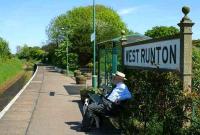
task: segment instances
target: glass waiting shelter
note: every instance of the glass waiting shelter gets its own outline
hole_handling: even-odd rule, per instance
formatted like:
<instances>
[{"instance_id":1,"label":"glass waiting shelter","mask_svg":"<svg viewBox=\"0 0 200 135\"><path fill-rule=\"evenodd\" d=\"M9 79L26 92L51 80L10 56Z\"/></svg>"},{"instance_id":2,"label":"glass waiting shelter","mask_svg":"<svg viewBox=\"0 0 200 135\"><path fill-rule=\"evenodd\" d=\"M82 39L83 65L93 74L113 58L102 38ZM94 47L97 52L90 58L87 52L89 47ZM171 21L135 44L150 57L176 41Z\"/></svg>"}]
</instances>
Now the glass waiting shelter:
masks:
<instances>
[{"instance_id":1,"label":"glass waiting shelter","mask_svg":"<svg viewBox=\"0 0 200 135\"><path fill-rule=\"evenodd\" d=\"M103 85L105 86L112 87L111 81L112 75L113 74L118 70L120 71L122 68L122 56L121 58L122 52L121 42L123 37L126 41L126 44L134 43L139 41L151 39L151 38L137 33L135 34L133 34L122 37L120 37L105 41L98 43L97 42L98 60L98 82L98 87L102 87Z\"/></svg>"}]
</instances>

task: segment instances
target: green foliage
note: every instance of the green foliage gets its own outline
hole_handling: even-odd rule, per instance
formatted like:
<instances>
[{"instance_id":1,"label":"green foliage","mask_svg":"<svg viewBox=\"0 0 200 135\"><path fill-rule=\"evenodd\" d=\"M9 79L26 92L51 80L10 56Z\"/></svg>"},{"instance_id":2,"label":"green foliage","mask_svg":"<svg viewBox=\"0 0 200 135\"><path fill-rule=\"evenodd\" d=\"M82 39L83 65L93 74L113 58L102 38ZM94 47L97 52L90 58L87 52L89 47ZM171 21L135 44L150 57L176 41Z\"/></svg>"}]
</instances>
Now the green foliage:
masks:
<instances>
[{"instance_id":1,"label":"green foliage","mask_svg":"<svg viewBox=\"0 0 200 135\"><path fill-rule=\"evenodd\" d=\"M193 86L193 90L199 93L200 95L200 49L198 48L193 48L193 58L192 56L193 64L193 81L192 79Z\"/></svg>"},{"instance_id":2,"label":"green foliage","mask_svg":"<svg viewBox=\"0 0 200 135\"><path fill-rule=\"evenodd\" d=\"M44 58L45 52L41 49L39 48L41 47L29 47L26 45L25 45L19 49L17 53L18 58L21 59L32 60L30 59L37 60L42 60Z\"/></svg>"},{"instance_id":3,"label":"green foliage","mask_svg":"<svg viewBox=\"0 0 200 135\"><path fill-rule=\"evenodd\" d=\"M68 59L70 60L68 61L70 66L70 69L74 69L78 68L78 55L75 53L69 53ZM67 64L67 63L66 62L66 64Z\"/></svg>"},{"instance_id":4,"label":"green foliage","mask_svg":"<svg viewBox=\"0 0 200 135\"><path fill-rule=\"evenodd\" d=\"M123 119L121 121L122 125L129 125L127 126L121 126L125 133L130 135L135 133L140 134L148 134L152 135L163 134L199 134L200 124L200 53L198 45L198 42L192 42L195 43L193 50L193 68L192 93L188 93L182 92L181 85L181 81L178 73L174 72L160 72L155 69L147 71L148 70L125 70L125 72L129 81L127 83L129 87L133 90L134 96L134 100L131 104L133 105L133 109L125 110L125 114L128 114L127 118L122 115ZM153 38L158 38L177 34L178 31L174 30L172 33L168 30L163 28L156 27L146 32L146 36L150 36ZM185 129L182 127L183 121L187 119L184 114L183 107L185 105L192 105L192 117L191 121L192 123L190 128ZM132 83L133 79L135 81L135 85L133 87Z\"/></svg>"},{"instance_id":5,"label":"green foliage","mask_svg":"<svg viewBox=\"0 0 200 135\"><path fill-rule=\"evenodd\" d=\"M30 53L31 59L40 60L42 60L45 54L45 52L39 47L33 47L30 49Z\"/></svg>"},{"instance_id":6,"label":"green foliage","mask_svg":"<svg viewBox=\"0 0 200 135\"><path fill-rule=\"evenodd\" d=\"M93 67L93 63L91 62L87 64L88 68L92 69Z\"/></svg>"},{"instance_id":7,"label":"green foliage","mask_svg":"<svg viewBox=\"0 0 200 135\"><path fill-rule=\"evenodd\" d=\"M200 104L200 48L198 48L194 47L193 50L193 58L192 56L193 64L193 73L192 86L193 94L192 92L191 97L193 100L193 118L192 118L193 120L192 127L190 128L191 133L195 133L195 131L199 133L200 133ZM195 129L197 130L192 130Z\"/></svg>"},{"instance_id":8,"label":"green foliage","mask_svg":"<svg viewBox=\"0 0 200 135\"><path fill-rule=\"evenodd\" d=\"M145 33L145 35L153 38L160 38L168 36L172 36L178 34L179 34L179 29L176 28L172 26L169 27L165 26L157 26L153 27L151 30L147 30Z\"/></svg>"},{"instance_id":9,"label":"green foliage","mask_svg":"<svg viewBox=\"0 0 200 135\"><path fill-rule=\"evenodd\" d=\"M137 128L134 130L142 132L145 130L146 134L158 134L162 133L171 134L175 134L180 131L179 130L181 127L183 116L183 112L181 108L182 104L183 106L183 101L181 100L182 94L180 90L180 81L178 76L174 73L168 73L153 71L149 71L137 70L133 71L127 70L126 73L129 79L134 78L137 82L135 86L131 88L131 82L128 83L130 88L134 90L133 92L135 96L134 95L135 100L131 103L134 105L134 117L130 119L136 119L140 120L140 123L145 123L147 124L143 124L143 126L142 130Z\"/></svg>"},{"instance_id":10,"label":"green foliage","mask_svg":"<svg viewBox=\"0 0 200 135\"><path fill-rule=\"evenodd\" d=\"M152 116L154 117L150 117L152 118L149 122L147 127L148 127L147 131L148 129L148 133L146 134L152 135L156 135L164 133L163 132L163 122L159 120L160 119L156 116Z\"/></svg>"},{"instance_id":11,"label":"green foliage","mask_svg":"<svg viewBox=\"0 0 200 135\"><path fill-rule=\"evenodd\" d=\"M0 37L0 86L4 84L4 83L10 79L11 79L15 76L20 72L23 71L23 65L22 61L21 61L18 59L14 58L10 52L9 45L7 41Z\"/></svg>"},{"instance_id":12,"label":"green foliage","mask_svg":"<svg viewBox=\"0 0 200 135\"><path fill-rule=\"evenodd\" d=\"M59 47L55 49L55 60L56 58L55 64L60 67L62 68L66 68L67 64L67 57L68 54L68 63L69 62L68 64L70 69L76 69L78 64L78 57L76 53L73 53L68 51L69 55L68 53L67 55L66 49L66 44L62 43L58 46Z\"/></svg>"},{"instance_id":13,"label":"green foliage","mask_svg":"<svg viewBox=\"0 0 200 135\"><path fill-rule=\"evenodd\" d=\"M55 50L57 47L57 45L53 43L49 43L49 44L42 46L42 50L44 50L46 54L45 58L44 58L43 62L53 64L54 63L55 65L56 61Z\"/></svg>"},{"instance_id":14,"label":"green foliage","mask_svg":"<svg viewBox=\"0 0 200 135\"><path fill-rule=\"evenodd\" d=\"M10 57L11 55L8 44L8 42L4 40L4 39L0 37L0 58L4 58L5 59Z\"/></svg>"},{"instance_id":15,"label":"green foliage","mask_svg":"<svg viewBox=\"0 0 200 135\"><path fill-rule=\"evenodd\" d=\"M86 7L81 7L75 8L57 17L51 21L47 30L47 34L49 38L50 41L54 42L58 45L61 40L69 38L69 43L70 41L71 45L69 48L69 52L73 52L77 54L78 54L79 63L81 66L86 65L90 60L91 62L92 54L92 44L90 40L90 36L93 32L92 15L92 6L88 6ZM127 32L127 29L125 25L122 21L119 15L113 10L102 5L96 5L96 41L98 42L114 38L120 36L121 29L125 29ZM62 28L66 29L64 30L60 29Z\"/></svg>"},{"instance_id":16,"label":"green foliage","mask_svg":"<svg viewBox=\"0 0 200 135\"><path fill-rule=\"evenodd\" d=\"M194 41L192 42L193 46L200 48L200 39L196 40L192 40Z\"/></svg>"},{"instance_id":17,"label":"green foliage","mask_svg":"<svg viewBox=\"0 0 200 135\"><path fill-rule=\"evenodd\" d=\"M29 47L26 45L25 45L19 50L21 51L17 52L17 54L18 58L22 59L26 59L29 60L30 58L30 47Z\"/></svg>"},{"instance_id":18,"label":"green foliage","mask_svg":"<svg viewBox=\"0 0 200 135\"><path fill-rule=\"evenodd\" d=\"M1 60L0 58L0 85L1 85L6 81L10 79L18 73L23 70L23 66L22 62L18 59L14 58L10 59L9 59L5 61L6 60Z\"/></svg>"}]
</instances>

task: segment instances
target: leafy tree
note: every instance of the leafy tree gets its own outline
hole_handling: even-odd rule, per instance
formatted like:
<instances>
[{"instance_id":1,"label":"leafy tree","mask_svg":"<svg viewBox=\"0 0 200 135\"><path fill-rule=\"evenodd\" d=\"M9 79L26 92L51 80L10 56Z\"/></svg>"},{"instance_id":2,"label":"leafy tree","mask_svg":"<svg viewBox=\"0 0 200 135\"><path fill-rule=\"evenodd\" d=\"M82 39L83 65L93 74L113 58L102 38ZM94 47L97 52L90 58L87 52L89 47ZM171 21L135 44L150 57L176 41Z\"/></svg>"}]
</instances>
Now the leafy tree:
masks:
<instances>
[{"instance_id":1,"label":"leafy tree","mask_svg":"<svg viewBox=\"0 0 200 135\"><path fill-rule=\"evenodd\" d=\"M62 43L62 45L61 43L57 49L55 49L56 63L56 65L60 66L58 67L66 68L67 64L67 55L68 55L69 68L72 69L73 69L77 68L78 60L77 54L69 52L71 53L67 54L66 50L66 47L64 43Z\"/></svg>"},{"instance_id":2,"label":"leafy tree","mask_svg":"<svg viewBox=\"0 0 200 135\"><path fill-rule=\"evenodd\" d=\"M45 60L46 58L45 62L48 63L52 63L50 64L54 63L55 65L56 61L55 50L57 47L57 45L52 42L50 43L49 43L46 45L42 46L42 50L44 50L46 54L46 56Z\"/></svg>"},{"instance_id":3,"label":"leafy tree","mask_svg":"<svg viewBox=\"0 0 200 135\"><path fill-rule=\"evenodd\" d=\"M24 46L20 48L19 52L17 54L18 58L22 59L26 59L29 60L30 58L30 47L27 47L29 46L25 44Z\"/></svg>"},{"instance_id":4,"label":"leafy tree","mask_svg":"<svg viewBox=\"0 0 200 135\"><path fill-rule=\"evenodd\" d=\"M18 55L18 58L22 59L31 60L31 59L34 60L42 60L44 55L45 55L45 52L41 49L39 48L41 47L27 47L29 46L25 44L22 48L21 46L19 51L18 49L17 57Z\"/></svg>"},{"instance_id":5,"label":"leafy tree","mask_svg":"<svg viewBox=\"0 0 200 135\"><path fill-rule=\"evenodd\" d=\"M33 59L39 60L43 59L43 57L45 53L40 47L33 47L31 48L30 49L30 57Z\"/></svg>"},{"instance_id":6,"label":"leafy tree","mask_svg":"<svg viewBox=\"0 0 200 135\"><path fill-rule=\"evenodd\" d=\"M68 38L72 45L69 49L69 52L74 52L78 54L79 56L79 63L82 65L86 65L90 60L91 62L92 54L92 44L90 40L90 36L93 32L92 15L92 6L88 6L86 7L81 7L75 8L53 19L49 25L47 29L47 34L49 38L49 40L54 42L58 45L60 40L61 41L63 38L66 39L68 35ZM113 9L106 7L102 5L96 5L96 41L98 42L114 38L120 36L120 33L123 28L127 31L128 31L125 24L122 21L120 17ZM64 30L60 29L62 28L66 29Z\"/></svg>"},{"instance_id":7,"label":"leafy tree","mask_svg":"<svg viewBox=\"0 0 200 135\"><path fill-rule=\"evenodd\" d=\"M145 33L145 35L153 38L160 38L168 36L172 36L178 34L179 34L179 29L175 28L177 27L169 26L171 27L163 26L157 26L153 27L151 30L147 30Z\"/></svg>"},{"instance_id":8,"label":"leafy tree","mask_svg":"<svg viewBox=\"0 0 200 135\"><path fill-rule=\"evenodd\" d=\"M10 50L9 49L8 42L4 40L4 39L0 37L0 58L5 58L11 56Z\"/></svg>"}]
</instances>

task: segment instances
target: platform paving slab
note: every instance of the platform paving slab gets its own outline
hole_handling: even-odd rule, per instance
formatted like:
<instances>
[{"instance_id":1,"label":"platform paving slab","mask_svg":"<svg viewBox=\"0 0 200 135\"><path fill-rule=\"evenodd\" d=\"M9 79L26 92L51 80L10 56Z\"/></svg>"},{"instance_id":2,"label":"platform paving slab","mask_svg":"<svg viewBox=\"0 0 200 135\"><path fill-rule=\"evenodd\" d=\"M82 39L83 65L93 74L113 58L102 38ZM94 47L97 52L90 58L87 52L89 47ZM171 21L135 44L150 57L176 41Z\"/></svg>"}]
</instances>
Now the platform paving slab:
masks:
<instances>
[{"instance_id":1,"label":"platform paving slab","mask_svg":"<svg viewBox=\"0 0 200 135\"><path fill-rule=\"evenodd\" d=\"M92 130L90 133L80 132L79 130L81 125L82 115L81 111L82 107L80 100L79 92L81 87L82 88L86 86L80 86L75 84L75 80L71 77L67 77L63 74L56 72L53 67L49 66L39 66L38 71L35 77L29 85L20 96L17 100L11 107L8 111L0 120L0 135L83 135L87 134L92 135L103 135L108 134L110 135L115 134L112 130L108 130L105 132ZM87 86L91 86L91 80L87 82ZM53 96L50 95L50 92L54 92Z\"/></svg>"}]
</instances>

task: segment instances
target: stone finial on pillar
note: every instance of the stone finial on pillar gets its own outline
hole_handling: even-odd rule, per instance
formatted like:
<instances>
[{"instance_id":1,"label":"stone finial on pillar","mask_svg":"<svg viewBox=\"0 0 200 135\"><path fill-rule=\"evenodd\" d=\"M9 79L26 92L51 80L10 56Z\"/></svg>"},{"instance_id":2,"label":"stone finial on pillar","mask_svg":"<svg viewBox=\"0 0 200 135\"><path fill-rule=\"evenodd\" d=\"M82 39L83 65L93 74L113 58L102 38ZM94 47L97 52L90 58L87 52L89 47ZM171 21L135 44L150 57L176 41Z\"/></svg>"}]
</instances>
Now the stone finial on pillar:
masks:
<instances>
[{"instance_id":1,"label":"stone finial on pillar","mask_svg":"<svg viewBox=\"0 0 200 135\"><path fill-rule=\"evenodd\" d=\"M191 88L192 69L192 27L194 24L187 15L190 11L190 8L185 6L182 9L183 14L184 12L184 16L178 25L179 25L180 29L180 56L181 60L180 61L180 66L181 76L183 83L183 90L186 90L186 88Z\"/></svg>"},{"instance_id":2,"label":"stone finial on pillar","mask_svg":"<svg viewBox=\"0 0 200 135\"><path fill-rule=\"evenodd\" d=\"M186 15L190 12L190 8L186 6L185 5L182 9L182 13L183 12L185 16L182 18L185 20L190 20L190 18Z\"/></svg>"}]
</instances>

